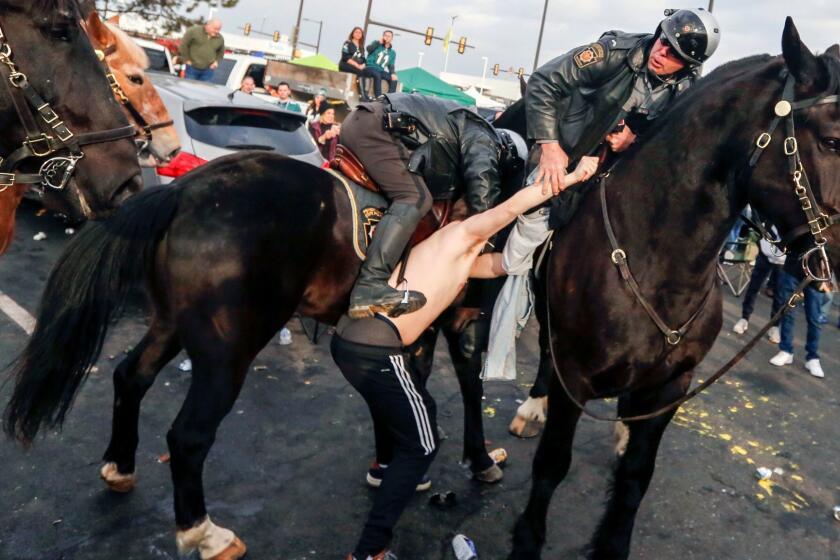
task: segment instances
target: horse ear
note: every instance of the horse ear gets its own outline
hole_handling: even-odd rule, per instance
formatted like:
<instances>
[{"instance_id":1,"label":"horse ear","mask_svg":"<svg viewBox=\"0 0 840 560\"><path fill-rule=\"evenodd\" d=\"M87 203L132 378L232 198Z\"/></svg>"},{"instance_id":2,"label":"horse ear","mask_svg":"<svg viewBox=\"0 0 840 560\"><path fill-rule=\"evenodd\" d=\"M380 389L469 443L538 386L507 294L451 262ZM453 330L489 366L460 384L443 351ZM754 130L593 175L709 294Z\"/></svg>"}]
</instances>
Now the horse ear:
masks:
<instances>
[{"instance_id":1,"label":"horse ear","mask_svg":"<svg viewBox=\"0 0 840 560\"><path fill-rule=\"evenodd\" d=\"M113 34L101 20L97 11L92 11L88 16L86 20L88 32L91 39L102 49L116 42L116 40Z\"/></svg>"},{"instance_id":2,"label":"horse ear","mask_svg":"<svg viewBox=\"0 0 840 560\"><path fill-rule=\"evenodd\" d=\"M840 44L834 44L826 50L826 54L833 57L840 59Z\"/></svg>"},{"instance_id":3,"label":"horse ear","mask_svg":"<svg viewBox=\"0 0 840 560\"><path fill-rule=\"evenodd\" d=\"M782 40L783 57L791 73L800 85L809 86L813 84L819 79L821 68L817 58L801 40L792 18L788 16L785 23Z\"/></svg>"}]
</instances>

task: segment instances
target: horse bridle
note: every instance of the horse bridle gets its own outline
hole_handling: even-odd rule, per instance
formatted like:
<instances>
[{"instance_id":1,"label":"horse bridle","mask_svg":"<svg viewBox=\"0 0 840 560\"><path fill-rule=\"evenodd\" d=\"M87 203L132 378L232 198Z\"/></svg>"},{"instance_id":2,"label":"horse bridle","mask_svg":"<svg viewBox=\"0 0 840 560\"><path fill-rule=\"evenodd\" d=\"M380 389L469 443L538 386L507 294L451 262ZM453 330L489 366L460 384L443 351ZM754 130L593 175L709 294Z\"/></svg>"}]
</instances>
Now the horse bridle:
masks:
<instances>
[{"instance_id":1,"label":"horse bridle","mask_svg":"<svg viewBox=\"0 0 840 560\"><path fill-rule=\"evenodd\" d=\"M12 59L12 49L0 25L0 78L9 94L18 117L26 132L26 137L19 148L5 157L0 156L0 193L15 184L41 185L61 191L68 183L74 174L77 162L85 156L82 146L115 141L135 137L135 130L133 125L93 132L74 134L47 102L34 90L25 74L20 71ZM38 173L21 173L14 170L24 161L33 158L45 158L63 150L68 154L51 157L42 163Z\"/></svg>"},{"instance_id":2,"label":"horse bridle","mask_svg":"<svg viewBox=\"0 0 840 560\"><path fill-rule=\"evenodd\" d=\"M136 132L136 136L141 144L139 147L142 150L151 142L153 131L170 126L174 124L173 120L164 121L150 124L136 108L125 93L107 63L107 57L116 52L118 46L114 45L110 45L102 49L96 49L95 51L98 57L103 63L106 69L106 76L112 91L117 99L125 108L129 113L141 131Z\"/></svg>"},{"instance_id":3,"label":"horse bridle","mask_svg":"<svg viewBox=\"0 0 840 560\"><path fill-rule=\"evenodd\" d=\"M840 103L840 94L826 94L794 102L795 78L786 70L782 77L786 79L781 99L774 107L775 117L767 131L760 133L749 161L749 168L754 169L764 151L772 141L772 136L781 121L785 120L786 136L784 142L784 151L789 163L789 170L795 193L808 222L788 232L779 242L786 246L805 235L811 234L813 246L802 254L803 280L798 284L789 300L741 350L723 366L696 387L675 401L650 413L625 417L610 417L592 413L569 390L558 367L552 342L550 315L547 323L550 355L554 372L569 400L585 414L597 420L616 422L640 421L654 418L675 409L695 397L726 374L746 356L774 325L803 299L803 290L813 282L826 282L830 280L830 263L824 248L827 242L824 232L831 226L840 222L840 213L830 216L823 211L815 197L799 154L795 133L793 112L825 104ZM678 329L670 329L644 297L630 270L625 251L620 248L608 216L605 184L610 171L599 175L601 203L605 227L612 251L610 257L638 302L663 334L669 350L679 344L690 327L705 307L711 292L707 292L699 307L683 326ZM811 271L809 260L812 255L816 255L827 272L825 277ZM546 313L550 314L550 300L548 294L550 265L546 271ZM768 241L774 242L767 233Z\"/></svg>"}]
</instances>

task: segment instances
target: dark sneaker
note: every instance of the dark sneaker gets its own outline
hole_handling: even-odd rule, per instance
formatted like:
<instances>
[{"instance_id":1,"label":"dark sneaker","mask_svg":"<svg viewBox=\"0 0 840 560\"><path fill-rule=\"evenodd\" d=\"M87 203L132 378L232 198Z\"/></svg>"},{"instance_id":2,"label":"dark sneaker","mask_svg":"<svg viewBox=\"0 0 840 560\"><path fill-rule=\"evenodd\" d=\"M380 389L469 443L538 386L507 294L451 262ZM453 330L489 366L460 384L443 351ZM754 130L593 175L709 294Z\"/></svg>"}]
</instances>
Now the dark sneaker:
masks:
<instances>
[{"instance_id":1,"label":"dark sneaker","mask_svg":"<svg viewBox=\"0 0 840 560\"><path fill-rule=\"evenodd\" d=\"M349 317L353 319L371 318L377 313L385 313L393 317L416 311L423 307L427 300L421 292L396 290L387 285L380 290L355 288L348 313Z\"/></svg>"},{"instance_id":2,"label":"dark sneaker","mask_svg":"<svg viewBox=\"0 0 840 560\"><path fill-rule=\"evenodd\" d=\"M383 479L385 470L387 466L381 466L378 462L374 462L371 466L366 476L366 480L369 486L376 488L380 487ZM427 474L424 474L420 481L414 489L419 492L428 490L431 486L431 481Z\"/></svg>"}]
</instances>

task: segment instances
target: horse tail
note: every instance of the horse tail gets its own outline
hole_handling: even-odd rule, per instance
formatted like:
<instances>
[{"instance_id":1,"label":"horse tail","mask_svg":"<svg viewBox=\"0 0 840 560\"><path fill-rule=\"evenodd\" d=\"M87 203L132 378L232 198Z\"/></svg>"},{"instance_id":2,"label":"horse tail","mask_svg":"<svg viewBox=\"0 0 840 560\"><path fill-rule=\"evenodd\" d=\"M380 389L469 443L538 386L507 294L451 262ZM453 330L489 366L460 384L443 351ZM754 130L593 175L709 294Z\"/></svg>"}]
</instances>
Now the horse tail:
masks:
<instances>
[{"instance_id":1,"label":"horse tail","mask_svg":"<svg viewBox=\"0 0 840 560\"><path fill-rule=\"evenodd\" d=\"M151 188L134 195L110 218L101 222L91 222L71 241L52 270L43 294L34 331L22 353L12 365L13 393L4 413L4 430L8 436L26 444L32 441L42 426L50 428L61 426L78 390L99 356L109 324L119 317L130 292L145 276L153 262L156 246L170 226L178 208L182 187L170 185Z\"/></svg>"}]
</instances>

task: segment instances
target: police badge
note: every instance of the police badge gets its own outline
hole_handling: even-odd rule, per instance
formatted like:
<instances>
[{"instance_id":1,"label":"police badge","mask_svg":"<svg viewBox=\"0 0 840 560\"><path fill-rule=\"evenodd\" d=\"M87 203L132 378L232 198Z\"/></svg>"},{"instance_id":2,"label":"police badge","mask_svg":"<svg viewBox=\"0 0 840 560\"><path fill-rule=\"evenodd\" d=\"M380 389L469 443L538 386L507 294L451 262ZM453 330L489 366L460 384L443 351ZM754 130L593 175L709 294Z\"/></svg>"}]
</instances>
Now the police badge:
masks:
<instances>
[{"instance_id":1,"label":"police badge","mask_svg":"<svg viewBox=\"0 0 840 560\"><path fill-rule=\"evenodd\" d=\"M598 62L604 60L605 52L603 45L599 43L593 43L574 54L574 61L577 67L581 69Z\"/></svg>"}]
</instances>

